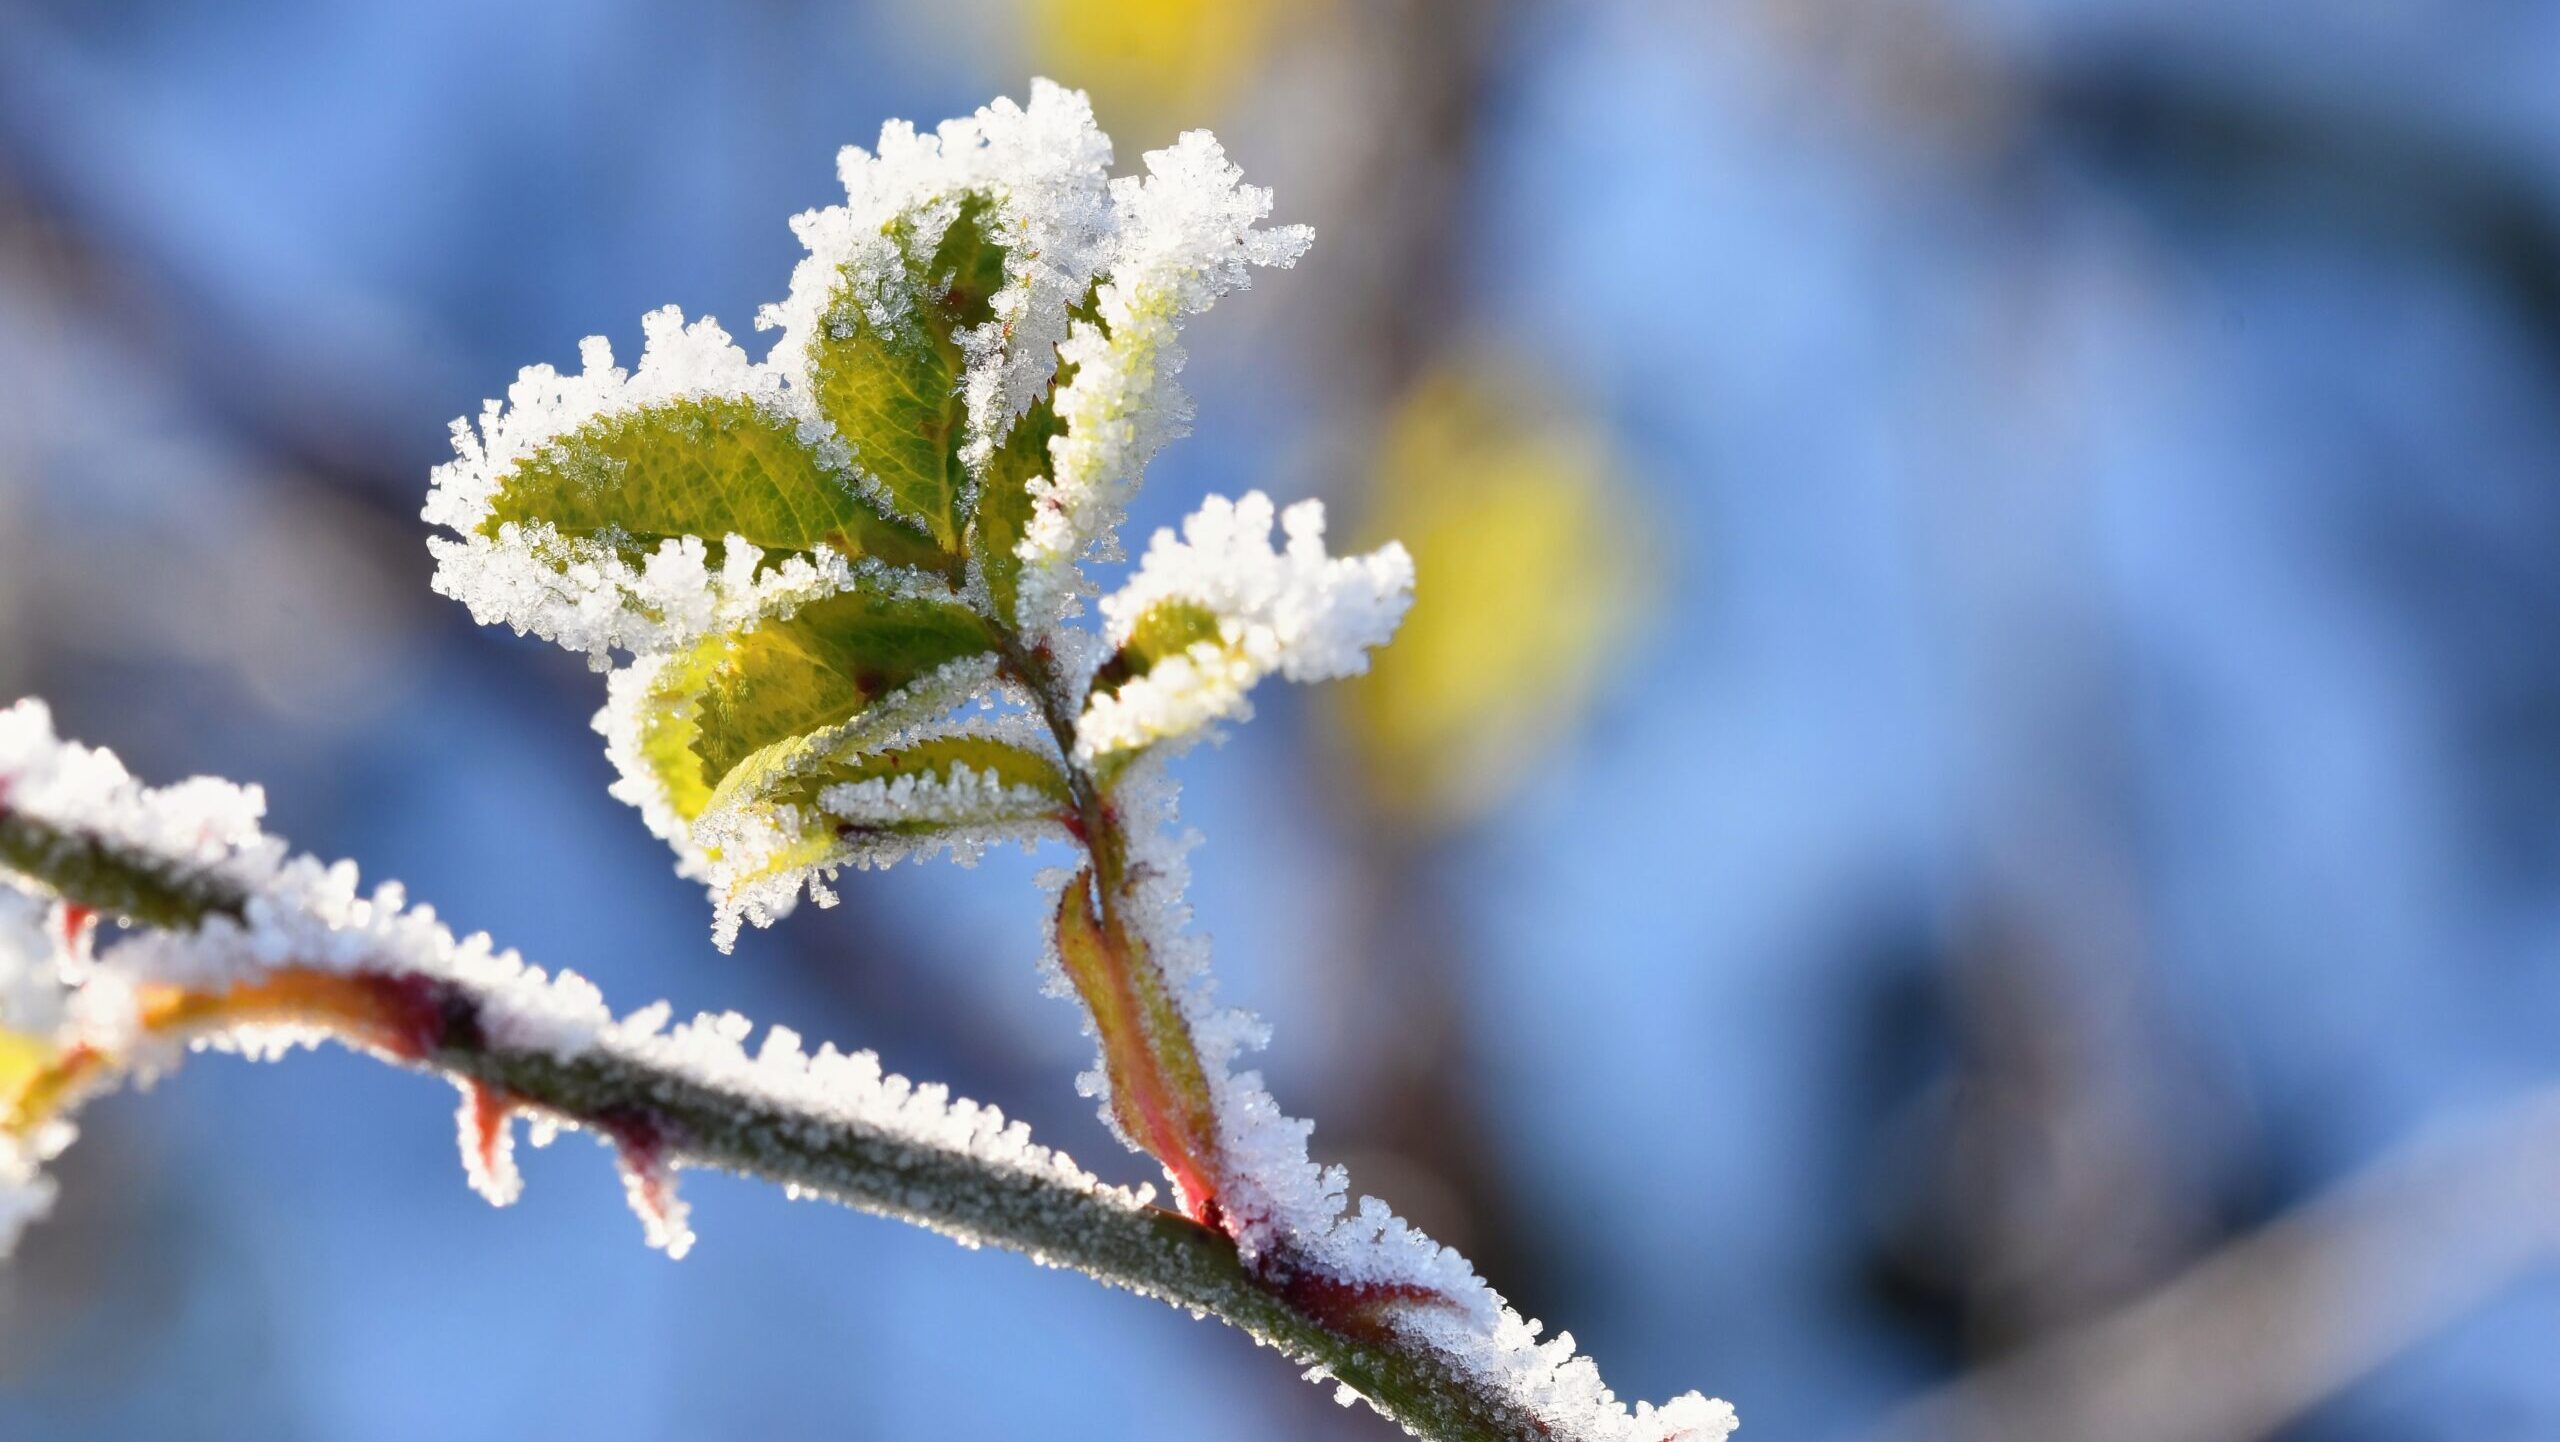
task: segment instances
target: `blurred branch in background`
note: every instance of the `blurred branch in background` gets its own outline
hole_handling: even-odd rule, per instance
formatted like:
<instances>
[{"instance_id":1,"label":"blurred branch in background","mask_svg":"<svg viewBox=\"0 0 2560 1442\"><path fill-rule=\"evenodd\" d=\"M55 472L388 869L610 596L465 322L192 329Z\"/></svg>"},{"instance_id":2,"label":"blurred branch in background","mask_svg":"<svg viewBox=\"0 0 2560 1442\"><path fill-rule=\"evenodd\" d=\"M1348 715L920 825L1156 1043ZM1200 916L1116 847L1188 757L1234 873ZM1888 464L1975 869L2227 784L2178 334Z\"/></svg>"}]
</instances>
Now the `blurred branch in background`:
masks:
<instances>
[{"instance_id":1,"label":"blurred branch in background","mask_svg":"<svg viewBox=\"0 0 2560 1442\"><path fill-rule=\"evenodd\" d=\"M1936 1024L1946 1030L1953 1054L1946 1074L1925 1082L1892 1115L1866 1165L1877 1284L1925 1330L1944 1328L1958 1364L1995 1358L2136 1296L2212 1241L2217 1231L2220 1174L2240 1142L2232 1098L2140 992L2145 977L2086 937L2053 941L2012 900L2007 914L1990 909L1963 924L1937 984Z\"/></svg>"},{"instance_id":2,"label":"blurred branch in background","mask_svg":"<svg viewBox=\"0 0 2560 1442\"><path fill-rule=\"evenodd\" d=\"M2033 94L2032 129L2119 171L2153 197L2165 219L2353 237L2416 255L2473 276L2531 330L2547 364L2560 368L2560 207L2530 168L2480 140L2466 140L2439 123L2340 97L2296 98L2241 84L2163 56L2060 68L2042 77Z\"/></svg>"},{"instance_id":3,"label":"blurred branch in background","mask_svg":"<svg viewBox=\"0 0 2560 1442\"><path fill-rule=\"evenodd\" d=\"M2538 1097L2456 1142L2434 1137L2245 1239L2176 1271L2213 1233L2220 1182L2262 1164L2229 1090L2217 1089L2157 992L2139 811L2131 802L2135 686L2122 672L2125 643L2086 603L2100 522L2093 488L2037 449L2039 428L2055 425L2039 379L2067 362L2067 318L2046 314L2033 261L2007 291L2002 341L1953 374L2014 372L2007 467L1980 465L1981 436L1948 437L1930 531L1948 558L1939 580L1962 661L1977 835L1945 997L1957 1064L1905 1117L1876 1161L1885 1255L1901 1286L1934 1290L1977 1369L1899 1416L1879 1436L1920 1439L2249 1442L2286 1428L2386 1359L2552 1259L2560 1110ZM2028 61L1989 49L1978 16L1941 3L1875 9L1825 0L1773 0L1750 11L1805 88L1832 93L1884 151L1919 138L1966 215L2004 219L2027 258L2087 167L2117 178L2150 222L2165 264L2205 234L2375 246L2465 273L2529 326L2549 363L2560 305L2560 234L2547 187L2492 146L2376 100L2287 83L2268 68L2199 63L2166 44L2132 41Z\"/></svg>"},{"instance_id":4,"label":"blurred branch in background","mask_svg":"<svg viewBox=\"0 0 2560 1442\"><path fill-rule=\"evenodd\" d=\"M26 686L68 662L227 687L278 723L311 735L344 736L377 722L413 685L424 558L372 489L300 465L265 436L201 414L199 378L178 359L190 320L151 279L24 183L25 170L0 153L0 370L19 388L0 430L0 516L15 513L0 538L0 679Z\"/></svg>"},{"instance_id":5,"label":"blurred branch in background","mask_svg":"<svg viewBox=\"0 0 2560 1442\"><path fill-rule=\"evenodd\" d=\"M2481 1118L2422 1137L2343 1186L2209 1257L2127 1306L2028 1346L1907 1407L1875 1434L1880 1442L2046 1442L2059 1437L2127 1442L2255 1442L2530 1273L2550 1271L2560 1252L2560 1092L2542 1091Z\"/></svg>"},{"instance_id":6,"label":"blurred branch in background","mask_svg":"<svg viewBox=\"0 0 2560 1442\"><path fill-rule=\"evenodd\" d=\"M2528 158L2416 95L2341 84L2298 48L2292 74L2272 63L2234 64L2214 53L2218 31L2124 21L2114 42L2061 47L2051 54L2005 52L1991 39L1987 17L1949 0L1877 8L1840 0L1759 0L1749 11L1765 37L1814 85L1827 88L1886 145L1922 139L1984 189L1985 214L2002 189L2033 188L2057 174L2035 162L2068 155L2120 180L2164 227L2189 225L2379 243L2474 276L2533 330L2547 359L2560 365L2560 203Z\"/></svg>"}]
</instances>

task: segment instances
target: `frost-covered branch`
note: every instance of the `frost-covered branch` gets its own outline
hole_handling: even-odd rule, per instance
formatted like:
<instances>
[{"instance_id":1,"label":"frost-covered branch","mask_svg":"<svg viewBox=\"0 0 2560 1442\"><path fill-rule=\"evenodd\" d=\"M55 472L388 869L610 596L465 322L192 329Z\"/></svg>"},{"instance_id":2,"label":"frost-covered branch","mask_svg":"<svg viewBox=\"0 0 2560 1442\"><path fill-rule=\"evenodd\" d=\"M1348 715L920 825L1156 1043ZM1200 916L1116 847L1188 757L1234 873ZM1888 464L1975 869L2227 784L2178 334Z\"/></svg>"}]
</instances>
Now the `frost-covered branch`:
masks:
<instances>
[{"instance_id":1,"label":"frost-covered branch","mask_svg":"<svg viewBox=\"0 0 2560 1442\"><path fill-rule=\"evenodd\" d=\"M731 1013L669 1028L663 1004L616 1021L596 989L571 972L547 974L477 936L459 939L391 884L359 896L354 868L293 856L260 829L261 794L205 778L155 790L136 784L112 754L56 739L38 702L0 710L0 1250L55 1202L41 1165L70 1143L78 1106L121 1078L171 1070L189 1049L224 1049L267 1058L328 1040L454 1081L462 1091L459 1128L465 1170L476 1190L502 1206L518 1195L512 1127L522 1116L540 1141L562 1128L591 1132L613 1149L651 1243L680 1256L693 1240L674 1182L678 1169L719 1168L932 1229L972 1246L993 1245L1230 1323L1427 1438L1521 1439L1587 1435L1487 1381L1478 1364L1384 1327L1377 1310L1405 1294L1257 1272L1227 1236L1153 1205L1147 1192L1105 1186L992 1110L883 1072L871 1053L804 1052L796 1035L776 1027L751 1055L749 1022ZM1644 1417L1648 1435L1720 1435L1720 1412L1678 1407ZM125 924L123 939L94 944L101 917Z\"/></svg>"},{"instance_id":2,"label":"frost-covered branch","mask_svg":"<svg viewBox=\"0 0 2560 1442\"><path fill-rule=\"evenodd\" d=\"M51 1186L32 1169L37 1155L68 1142L66 1111L121 1070L170 1065L180 1044L257 1051L327 1039L454 1080L465 1090L461 1125L466 1170L493 1202L515 1195L507 1119L522 1112L541 1130L570 1127L595 1133L617 1149L654 1241L679 1254L691 1236L665 1179L674 1167L721 1169L940 1232L970 1246L992 1245L1230 1323L1303 1365L1336 1378L1424 1436L1519 1439L1544 1435L1530 1419L1477 1394L1464 1375L1437 1358L1335 1331L1255 1281L1227 1238L1149 1203L1144 1194L1100 1185L987 1110L881 1073L870 1055L800 1057L781 1031L749 1060L742 1020L718 1017L663 1035L647 1017L574 1051L504 1039L522 1028L521 997L439 972L367 969L362 951L338 954L346 970L282 967L217 992L139 992L124 1057L69 1043L6 1098L6 1142L0 1142L0 1239L52 1205ZM265 902L211 872L195 871L12 811L4 818L9 868L78 907L142 901L169 927L235 927ZM0 955L63 961L61 921L0 888Z\"/></svg>"}]
</instances>

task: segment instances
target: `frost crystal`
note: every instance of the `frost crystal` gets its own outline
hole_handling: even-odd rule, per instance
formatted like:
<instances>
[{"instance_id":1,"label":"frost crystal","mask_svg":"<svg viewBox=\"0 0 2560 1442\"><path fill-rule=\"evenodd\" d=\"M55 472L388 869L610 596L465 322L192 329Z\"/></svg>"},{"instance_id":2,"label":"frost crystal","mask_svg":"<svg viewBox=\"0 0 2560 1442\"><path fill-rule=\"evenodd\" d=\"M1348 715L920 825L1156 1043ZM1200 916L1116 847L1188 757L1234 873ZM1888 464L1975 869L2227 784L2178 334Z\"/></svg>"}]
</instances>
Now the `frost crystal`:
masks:
<instances>
[{"instance_id":1,"label":"frost crystal","mask_svg":"<svg viewBox=\"0 0 2560 1442\"><path fill-rule=\"evenodd\" d=\"M25 1037L50 1035L63 1023L68 986L60 942L62 921L42 899L0 885L0 1032Z\"/></svg>"},{"instance_id":2,"label":"frost crystal","mask_svg":"<svg viewBox=\"0 0 2560 1442\"><path fill-rule=\"evenodd\" d=\"M116 846L160 856L186 869L209 870L270 865L281 853L281 847L265 841L258 830L265 804L262 790L202 777L147 792L138 786L113 753L60 742L54 736L50 711L40 702L29 698L0 711L0 815L81 816L87 833Z\"/></svg>"},{"instance_id":3,"label":"frost crystal","mask_svg":"<svg viewBox=\"0 0 2560 1442\"><path fill-rule=\"evenodd\" d=\"M1087 758L1188 734L1211 722L1245 714L1247 690L1273 671L1295 681L1331 679L1364 673L1369 649L1387 642L1411 602L1412 560L1398 543L1358 557L1332 558L1325 552L1323 505L1303 500L1279 516L1288 540L1284 551L1271 547L1273 503L1258 490L1233 503L1212 496L1184 524L1182 537L1159 529L1130 582L1101 603L1111 643L1125 647L1145 619L1169 603L1197 606L1215 620L1217 633L1154 661L1145 674L1091 700L1078 730L1078 751Z\"/></svg>"},{"instance_id":4,"label":"frost crystal","mask_svg":"<svg viewBox=\"0 0 2560 1442\"><path fill-rule=\"evenodd\" d=\"M49 1215L57 1198L58 1185L40 1170L42 1155L35 1148L12 1138L0 1140L0 1259L10 1255L27 1227Z\"/></svg>"},{"instance_id":5,"label":"frost crystal","mask_svg":"<svg viewBox=\"0 0 2560 1442\"><path fill-rule=\"evenodd\" d=\"M884 124L875 153L849 146L838 157L847 204L803 213L791 225L810 253L794 270L788 299L759 313L758 326L783 331L768 363L794 380L807 374L810 348L822 332L843 322L832 307L849 274L873 324L885 326L914 299L890 229L903 219L916 223L916 247L929 251L970 193L987 195L994 203L993 237L1006 248L1005 283L992 299L994 319L961 339L966 365L961 386L971 424L964 458L974 472L1011 422L1050 384L1070 308L1089 287L1111 231L1106 183L1112 151L1083 94L1035 79L1027 106L1003 99L924 135L902 120Z\"/></svg>"},{"instance_id":6,"label":"frost crystal","mask_svg":"<svg viewBox=\"0 0 2560 1442\"><path fill-rule=\"evenodd\" d=\"M798 835L789 818L758 810L755 796L687 816L652 751L650 728L661 717L654 698L682 657L653 652L608 677L606 703L591 720L618 775L608 793L638 809L650 831L674 847L679 875L708 883L714 904L734 914L736 889L766 872L776 853ZM870 706L853 721L804 736L800 757L783 771L792 775L827 762L852 759L919 738L951 711L996 685L996 662L990 655L949 662ZM796 873L764 903L759 926L791 912L802 873ZM860 860L848 851L802 869L815 874Z\"/></svg>"},{"instance_id":7,"label":"frost crystal","mask_svg":"<svg viewBox=\"0 0 2560 1442\"><path fill-rule=\"evenodd\" d=\"M673 658L648 656L610 678L607 704L593 719L619 775L610 793L640 809L651 830L675 846L680 874L705 883L715 908L714 943L728 951L745 921L764 927L790 914L805 889L823 905L833 904L828 883L843 866L877 867L946 850L965 863L1002 841L1027 843L1055 834L1056 801L1013 786L978 798L989 805L972 812L944 781L962 785L956 777L917 776L902 788L885 779L879 791L917 802L916 810L891 817L863 798L873 795L868 782L820 788L807 807L745 793L687 818L675 802L650 750L651 695ZM947 721L953 709L996 688L996 660L984 655L946 664L871 705L856 720L804 736L798 757L776 764L770 784L777 787L822 767L852 765L946 738L991 738L1054 755L1046 735L1017 713L997 721ZM847 814L836 814L825 799L838 792L849 798Z\"/></svg>"},{"instance_id":8,"label":"frost crystal","mask_svg":"<svg viewBox=\"0 0 2560 1442\"><path fill-rule=\"evenodd\" d=\"M588 654L600 670L611 652L663 649L721 629L735 627L849 587L855 572L844 556L823 546L773 564L743 536L665 536L636 563L602 536L567 536L541 522L507 521L485 535L504 478L554 443L594 421L679 401L720 398L740 401L812 437L825 431L812 408L769 367L752 363L714 319L687 324L672 305L644 317L644 355L635 373L616 366L608 339L592 336L581 343L582 372L566 377L547 365L529 366L509 389L506 403L488 402L476 432L464 419L452 424L457 459L436 470L422 518L462 534L428 542L440 565L432 583L437 592L462 601L481 624L503 624Z\"/></svg>"},{"instance_id":9,"label":"frost crystal","mask_svg":"<svg viewBox=\"0 0 2560 1442\"><path fill-rule=\"evenodd\" d=\"M1066 432L1050 442L1053 474L1032 484L1038 506L1019 550L1025 564L1020 623L1034 632L1048 629L1069 613L1084 584L1077 566L1091 552L1109 553L1126 504L1157 449L1187 432L1191 405L1175 380L1187 359L1177 340L1180 323L1248 282L1247 266L1290 267L1313 240L1309 227L1258 228L1272 208L1269 190L1245 185L1213 135L1192 130L1171 148L1146 155L1147 176L1112 181L1113 246L1105 280L1096 293L1097 321L1076 321L1058 355L1074 376L1058 388L1054 404Z\"/></svg>"},{"instance_id":10,"label":"frost crystal","mask_svg":"<svg viewBox=\"0 0 2560 1442\"><path fill-rule=\"evenodd\" d=\"M487 401L476 433L466 419L452 422L457 459L435 469L423 519L467 533L487 516L506 474L550 443L603 414L669 401L706 396L738 397L782 406L780 374L753 363L714 320L707 318L687 326L678 307L667 306L644 317L644 354L636 374L615 365L610 341L604 336L588 336L580 345L582 372L564 376L548 364L526 367L503 401Z\"/></svg>"},{"instance_id":11,"label":"frost crystal","mask_svg":"<svg viewBox=\"0 0 2560 1442\"><path fill-rule=\"evenodd\" d=\"M1066 835L1057 820L1066 803L1055 792L960 762L939 769L870 778L829 787L818 793L818 806L841 826L847 859L866 866L885 866L946 850L966 865L992 846L1011 842L1026 845ZM997 741L1029 754L1055 754L1049 737L1027 714L1016 713L906 730L873 748L876 753L911 751L943 742Z\"/></svg>"}]
</instances>

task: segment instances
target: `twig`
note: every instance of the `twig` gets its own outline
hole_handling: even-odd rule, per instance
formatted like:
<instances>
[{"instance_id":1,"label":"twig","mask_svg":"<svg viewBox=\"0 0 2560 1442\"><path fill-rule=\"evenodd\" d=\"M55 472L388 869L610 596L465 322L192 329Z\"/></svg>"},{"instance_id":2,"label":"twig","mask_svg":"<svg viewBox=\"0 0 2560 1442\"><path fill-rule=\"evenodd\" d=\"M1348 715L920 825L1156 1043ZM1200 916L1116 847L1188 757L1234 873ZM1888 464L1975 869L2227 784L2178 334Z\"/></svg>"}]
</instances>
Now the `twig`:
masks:
<instances>
[{"instance_id":1,"label":"twig","mask_svg":"<svg viewBox=\"0 0 2560 1442\"><path fill-rule=\"evenodd\" d=\"M468 1083L491 1087L553 1118L612 1138L644 1115L660 1130L669 1160L732 1172L979 1244L996 1245L1231 1325L1298 1364L1344 1383L1415 1435L1452 1442L1547 1442L1554 1434L1543 1422L1491 1396L1440 1354L1385 1330L1330 1325L1248 1271L1228 1237L1164 1209L1132 1204L1123 1192L1075 1188L1049 1175L1003 1169L961 1147L944 1147L720 1089L652 1064L606 1042L572 1056L498 1043L472 1024L439 1025L413 1053L388 1051L369 1037L338 1028L332 1037L365 1052ZM74 904L138 924L188 930L213 917L244 918L250 898L224 878L123 851L110 842L0 807L0 862ZM437 1016L467 1019L490 999L451 979L372 973L381 985L431 991Z\"/></svg>"}]
</instances>

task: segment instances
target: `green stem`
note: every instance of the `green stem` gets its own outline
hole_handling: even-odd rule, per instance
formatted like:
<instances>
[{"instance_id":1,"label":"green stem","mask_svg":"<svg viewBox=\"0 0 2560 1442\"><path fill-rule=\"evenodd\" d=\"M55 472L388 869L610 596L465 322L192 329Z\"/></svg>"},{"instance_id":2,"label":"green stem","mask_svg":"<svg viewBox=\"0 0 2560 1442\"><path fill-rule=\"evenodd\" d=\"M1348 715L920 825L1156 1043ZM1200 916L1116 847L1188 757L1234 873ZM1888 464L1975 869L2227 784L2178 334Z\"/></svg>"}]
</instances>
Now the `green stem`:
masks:
<instances>
[{"instance_id":1,"label":"green stem","mask_svg":"<svg viewBox=\"0 0 2560 1442\"><path fill-rule=\"evenodd\" d=\"M59 828L8 809L0 797L0 867L42 880L53 893L98 912L162 929L191 929L209 915L243 916L247 899L237 886L214 874L187 868L160 857L130 853L87 834Z\"/></svg>"},{"instance_id":2,"label":"green stem","mask_svg":"<svg viewBox=\"0 0 2560 1442\"><path fill-rule=\"evenodd\" d=\"M1088 889L1091 955L1079 965L1073 892L1062 898L1056 926L1067 973L1100 1033L1115 1119L1131 1143L1154 1155L1176 1177L1191 1215L1204 1221L1217 1218L1223 1164L1206 1070L1171 982L1128 918L1130 839L1105 782L1074 760L1080 701L1065 691L1048 659L1030 651L1012 629L989 617L1006 671L1032 696L1057 745L1091 866L1076 885Z\"/></svg>"}]
</instances>

